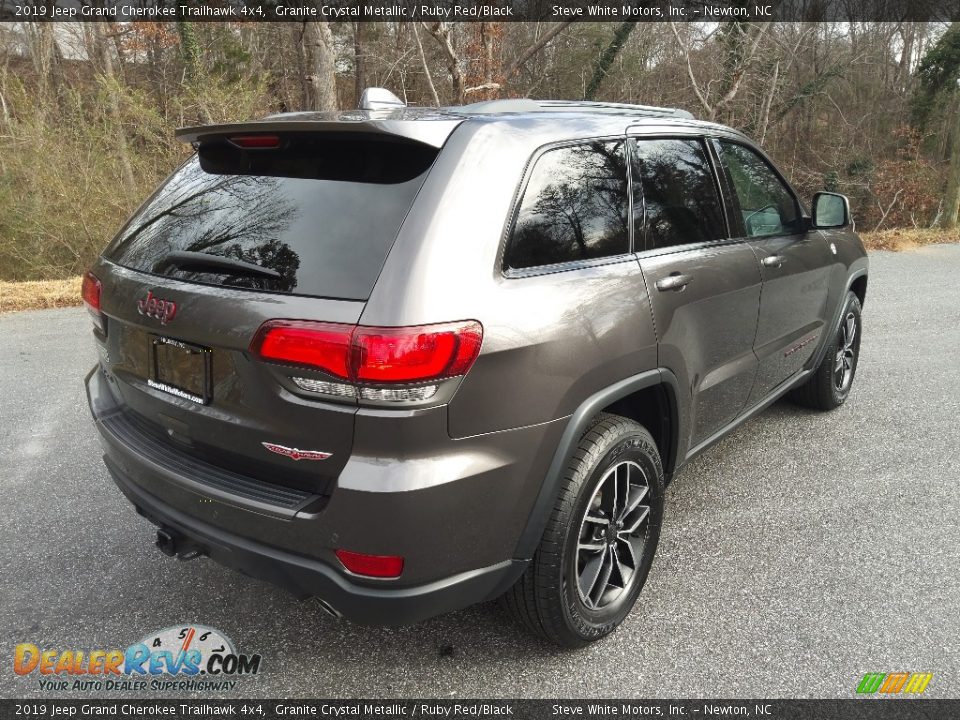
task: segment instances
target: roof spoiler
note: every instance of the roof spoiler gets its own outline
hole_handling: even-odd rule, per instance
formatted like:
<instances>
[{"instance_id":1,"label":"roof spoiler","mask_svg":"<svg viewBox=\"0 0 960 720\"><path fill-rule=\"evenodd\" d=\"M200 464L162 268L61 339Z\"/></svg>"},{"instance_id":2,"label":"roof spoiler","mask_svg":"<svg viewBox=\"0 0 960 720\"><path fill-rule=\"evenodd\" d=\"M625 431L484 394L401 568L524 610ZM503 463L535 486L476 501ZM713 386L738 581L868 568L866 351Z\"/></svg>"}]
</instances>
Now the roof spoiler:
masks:
<instances>
[{"instance_id":1,"label":"roof spoiler","mask_svg":"<svg viewBox=\"0 0 960 720\"><path fill-rule=\"evenodd\" d=\"M362 110L340 113L290 113L247 122L179 128L174 134L177 139L194 145L236 135L308 133L352 133L390 136L441 148L456 126L463 122L464 118L441 113L437 113L427 118L422 114L409 116L405 108L394 110Z\"/></svg>"}]
</instances>

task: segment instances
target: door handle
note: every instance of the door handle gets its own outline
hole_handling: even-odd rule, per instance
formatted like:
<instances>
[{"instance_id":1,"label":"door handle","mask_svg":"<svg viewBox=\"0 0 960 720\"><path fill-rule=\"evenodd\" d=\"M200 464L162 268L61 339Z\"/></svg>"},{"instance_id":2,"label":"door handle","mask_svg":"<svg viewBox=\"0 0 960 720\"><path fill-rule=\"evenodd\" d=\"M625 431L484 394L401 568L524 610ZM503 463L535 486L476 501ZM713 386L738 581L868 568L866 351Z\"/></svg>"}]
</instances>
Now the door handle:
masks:
<instances>
[{"instance_id":1,"label":"door handle","mask_svg":"<svg viewBox=\"0 0 960 720\"><path fill-rule=\"evenodd\" d=\"M774 254L776 255L770 255L762 259L762 265L766 267L777 268L781 267L785 258L783 256Z\"/></svg>"},{"instance_id":2,"label":"door handle","mask_svg":"<svg viewBox=\"0 0 960 720\"><path fill-rule=\"evenodd\" d=\"M692 276L684 274L676 273L663 278L659 280L655 283L658 290L663 291L679 291L684 289L692 280Z\"/></svg>"}]
</instances>

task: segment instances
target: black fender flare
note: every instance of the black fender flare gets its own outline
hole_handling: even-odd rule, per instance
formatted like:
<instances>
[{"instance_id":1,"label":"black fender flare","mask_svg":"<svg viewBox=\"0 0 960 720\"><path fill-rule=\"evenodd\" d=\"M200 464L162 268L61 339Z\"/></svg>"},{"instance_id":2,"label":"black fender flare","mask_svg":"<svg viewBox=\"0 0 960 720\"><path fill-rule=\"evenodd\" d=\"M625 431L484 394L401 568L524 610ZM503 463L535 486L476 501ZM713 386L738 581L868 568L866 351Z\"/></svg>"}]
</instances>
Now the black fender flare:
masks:
<instances>
[{"instance_id":1,"label":"black fender flare","mask_svg":"<svg viewBox=\"0 0 960 720\"><path fill-rule=\"evenodd\" d=\"M560 484L563 473L577 445L590 426L591 422L602 409L617 401L637 391L664 384L670 397L672 432L672 446L669 452L669 458L664 458L665 474L678 456L680 432L678 414L679 385L676 377L671 371L664 368L658 368L626 378L595 393L582 402L570 416L514 553L514 558L523 559L532 558L540 541L560 491Z\"/></svg>"},{"instance_id":2,"label":"black fender flare","mask_svg":"<svg viewBox=\"0 0 960 720\"><path fill-rule=\"evenodd\" d=\"M817 351L805 367L809 370L817 369L820 366L834 330L839 327L840 317L843 311L848 293L852 291L853 284L858 278L868 276L868 267L862 267L848 276L845 288L839 299L836 310L833 315L832 325L827 326L827 331L824 332Z\"/></svg>"}]
</instances>

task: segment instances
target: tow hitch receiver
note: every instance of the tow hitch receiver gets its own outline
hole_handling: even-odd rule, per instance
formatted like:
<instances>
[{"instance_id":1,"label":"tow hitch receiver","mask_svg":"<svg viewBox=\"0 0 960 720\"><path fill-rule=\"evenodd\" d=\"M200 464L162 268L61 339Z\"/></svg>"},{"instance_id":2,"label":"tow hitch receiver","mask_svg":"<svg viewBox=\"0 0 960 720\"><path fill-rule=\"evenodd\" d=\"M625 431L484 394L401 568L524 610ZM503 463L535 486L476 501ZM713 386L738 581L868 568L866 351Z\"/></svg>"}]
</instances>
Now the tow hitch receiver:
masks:
<instances>
[{"instance_id":1,"label":"tow hitch receiver","mask_svg":"<svg viewBox=\"0 0 960 720\"><path fill-rule=\"evenodd\" d=\"M205 555L204 551L200 546L185 538L165 529L159 529L156 536L155 545L162 553L170 557L176 557L183 561L191 560Z\"/></svg>"}]
</instances>

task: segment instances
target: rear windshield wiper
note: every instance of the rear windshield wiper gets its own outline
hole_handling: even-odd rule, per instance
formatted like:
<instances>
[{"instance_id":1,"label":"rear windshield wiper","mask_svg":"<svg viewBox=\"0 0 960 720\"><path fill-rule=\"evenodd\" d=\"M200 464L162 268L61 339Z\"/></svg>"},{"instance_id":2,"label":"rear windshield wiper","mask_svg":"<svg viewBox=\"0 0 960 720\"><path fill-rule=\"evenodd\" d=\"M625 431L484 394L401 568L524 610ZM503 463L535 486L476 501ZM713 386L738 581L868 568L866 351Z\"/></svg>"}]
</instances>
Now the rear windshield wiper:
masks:
<instances>
[{"instance_id":1,"label":"rear windshield wiper","mask_svg":"<svg viewBox=\"0 0 960 720\"><path fill-rule=\"evenodd\" d=\"M175 251L169 253L154 266L155 272L163 272L167 267L172 266L188 271L205 272L219 272L225 274L237 274L259 276L274 279L283 278L280 272L254 264L236 259L199 252L185 251Z\"/></svg>"}]
</instances>

